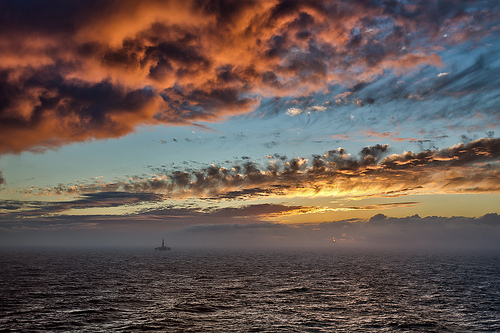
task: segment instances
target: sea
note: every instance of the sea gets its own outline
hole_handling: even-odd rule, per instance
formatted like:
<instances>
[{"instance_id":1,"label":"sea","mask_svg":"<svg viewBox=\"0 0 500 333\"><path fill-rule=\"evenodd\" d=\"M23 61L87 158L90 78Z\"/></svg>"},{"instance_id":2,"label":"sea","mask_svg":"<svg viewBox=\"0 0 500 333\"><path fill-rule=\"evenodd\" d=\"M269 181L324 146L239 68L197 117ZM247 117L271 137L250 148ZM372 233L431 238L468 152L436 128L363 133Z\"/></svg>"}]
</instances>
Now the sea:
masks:
<instances>
[{"instance_id":1,"label":"sea","mask_svg":"<svg viewBox=\"0 0 500 333\"><path fill-rule=\"evenodd\" d=\"M500 253L431 252L350 250L226 250L174 249L168 252L161 252L150 249L105 249L55 250L0 250L0 332L500 332Z\"/></svg>"}]
</instances>

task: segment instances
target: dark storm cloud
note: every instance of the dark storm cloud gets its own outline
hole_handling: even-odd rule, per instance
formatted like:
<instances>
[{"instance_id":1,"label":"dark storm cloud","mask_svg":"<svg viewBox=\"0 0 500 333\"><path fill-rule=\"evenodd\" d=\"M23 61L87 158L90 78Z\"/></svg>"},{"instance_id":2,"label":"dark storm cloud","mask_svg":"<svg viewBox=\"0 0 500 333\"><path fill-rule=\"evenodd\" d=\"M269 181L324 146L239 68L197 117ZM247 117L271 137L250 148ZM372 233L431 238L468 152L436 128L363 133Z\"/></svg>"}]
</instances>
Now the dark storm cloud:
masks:
<instances>
[{"instance_id":1,"label":"dark storm cloud","mask_svg":"<svg viewBox=\"0 0 500 333\"><path fill-rule=\"evenodd\" d=\"M195 125L199 122L221 121L228 117L253 111L267 98L277 102L281 97L303 98L336 85L343 85L361 93L386 72L399 74L428 66L439 66L443 63L437 52L443 47L451 47L467 40L483 38L498 21L498 3L494 1L416 1L412 2L352 1L243 1L130 1L8 1L0 3L0 154L53 148L73 142L120 137L134 131L137 126L158 124ZM468 71L454 73L435 84L435 91L464 91L467 79L468 90L481 91L483 85L492 86L485 79L469 80L474 73L486 69L480 63ZM370 95L360 101L359 105L376 103L379 97Z\"/></svg>"}]
</instances>

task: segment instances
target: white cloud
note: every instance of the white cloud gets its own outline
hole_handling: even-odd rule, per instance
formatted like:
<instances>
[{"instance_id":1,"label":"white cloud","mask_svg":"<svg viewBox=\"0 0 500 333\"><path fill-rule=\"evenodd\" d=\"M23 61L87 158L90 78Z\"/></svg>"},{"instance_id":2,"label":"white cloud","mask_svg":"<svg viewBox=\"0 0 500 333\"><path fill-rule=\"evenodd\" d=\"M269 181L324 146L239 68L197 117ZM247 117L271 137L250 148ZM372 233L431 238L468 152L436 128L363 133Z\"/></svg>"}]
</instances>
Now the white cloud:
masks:
<instances>
[{"instance_id":1,"label":"white cloud","mask_svg":"<svg viewBox=\"0 0 500 333\"><path fill-rule=\"evenodd\" d=\"M309 112L310 111L317 112L324 112L326 109L326 107L324 106L317 105L315 106L308 107Z\"/></svg>"},{"instance_id":2,"label":"white cloud","mask_svg":"<svg viewBox=\"0 0 500 333\"><path fill-rule=\"evenodd\" d=\"M287 109L286 114L292 117L294 117L303 113L303 110L296 108L292 107L292 108Z\"/></svg>"}]
</instances>

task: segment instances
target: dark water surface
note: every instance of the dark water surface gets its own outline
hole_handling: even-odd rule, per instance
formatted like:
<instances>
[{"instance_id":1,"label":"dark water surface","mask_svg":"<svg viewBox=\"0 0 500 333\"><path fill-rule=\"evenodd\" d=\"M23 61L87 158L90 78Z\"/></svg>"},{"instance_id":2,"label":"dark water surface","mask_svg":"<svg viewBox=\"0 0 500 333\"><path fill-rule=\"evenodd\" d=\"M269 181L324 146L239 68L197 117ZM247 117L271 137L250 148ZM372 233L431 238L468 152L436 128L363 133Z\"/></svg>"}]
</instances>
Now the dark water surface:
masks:
<instances>
[{"instance_id":1,"label":"dark water surface","mask_svg":"<svg viewBox=\"0 0 500 333\"><path fill-rule=\"evenodd\" d=\"M76 331L88 332L137 331L194 332L483 332L500 332L500 254L403 253L403 254L361 251L309 251L301 252L271 251L198 251L176 250L167 253L145 250L75 251L0 251L0 331L8 332L43 331L59 332Z\"/></svg>"}]
</instances>

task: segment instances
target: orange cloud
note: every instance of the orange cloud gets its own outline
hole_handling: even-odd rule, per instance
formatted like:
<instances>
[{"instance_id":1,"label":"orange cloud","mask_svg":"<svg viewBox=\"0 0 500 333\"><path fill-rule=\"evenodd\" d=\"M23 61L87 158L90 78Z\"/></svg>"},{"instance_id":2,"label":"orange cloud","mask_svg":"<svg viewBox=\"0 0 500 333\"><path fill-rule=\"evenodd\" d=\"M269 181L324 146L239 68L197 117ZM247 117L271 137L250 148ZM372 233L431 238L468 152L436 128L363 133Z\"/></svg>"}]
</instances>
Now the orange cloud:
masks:
<instances>
[{"instance_id":1,"label":"orange cloud","mask_svg":"<svg viewBox=\"0 0 500 333\"><path fill-rule=\"evenodd\" d=\"M388 139L392 141L399 142L406 141L413 142L417 142L428 141L428 139L417 138L405 137L398 137L400 134L397 132L389 132L391 131L383 132L379 132L372 130L374 129L370 129L368 130L362 131L356 132L356 133L368 138L369 141L378 141L378 139ZM342 138L342 135L338 136L332 136L332 138ZM373 139L371 138L376 138L377 140Z\"/></svg>"},{"instance_id":2,"label":"orange cloud","mask_svg":"<svg viewBox=\"0 0 500 333\"><path fill-rule=\"evenodd\" d=\"M296 97L327 90L328 85L338 83L351 84L372 79L387 70L400 74L423 65L441 66L441 60L434 50L442 38L436 31L456 30L474 15L455 15L453 19L429 20L436 16L449 17L461 8L450 7L428 8L426 1L412 7L401 5L380 5L363 1L305 1L283 2L263 0L235 2L192 0L98 1L61 3L54 0L41 3L33 1L29 7L11 0L1 3L0 47L0 154L49 149L72 142L119 137L133 132L138 125L168 124L173 125L192 125L198 122L215 122L256 109L262 97L285 96ZM486 32L486 26L474 21L474 29L460 29L461 36L478 36Z\"/></svg>"},{"instance_id":3,"label":"orange cloud","mask_svg":"<svg viewBox=\"0 0 500 333\"><path fill-rule=\"evenodd\" d=\"M368 210L379 209L377 210L384 209L389 209L397 207L413 207L419 204L419 202L399 202L397 203L389 203L377 204L361 206L353 206L347 207L347 209L352 210Z\"/></svg>"}]
</instances>

